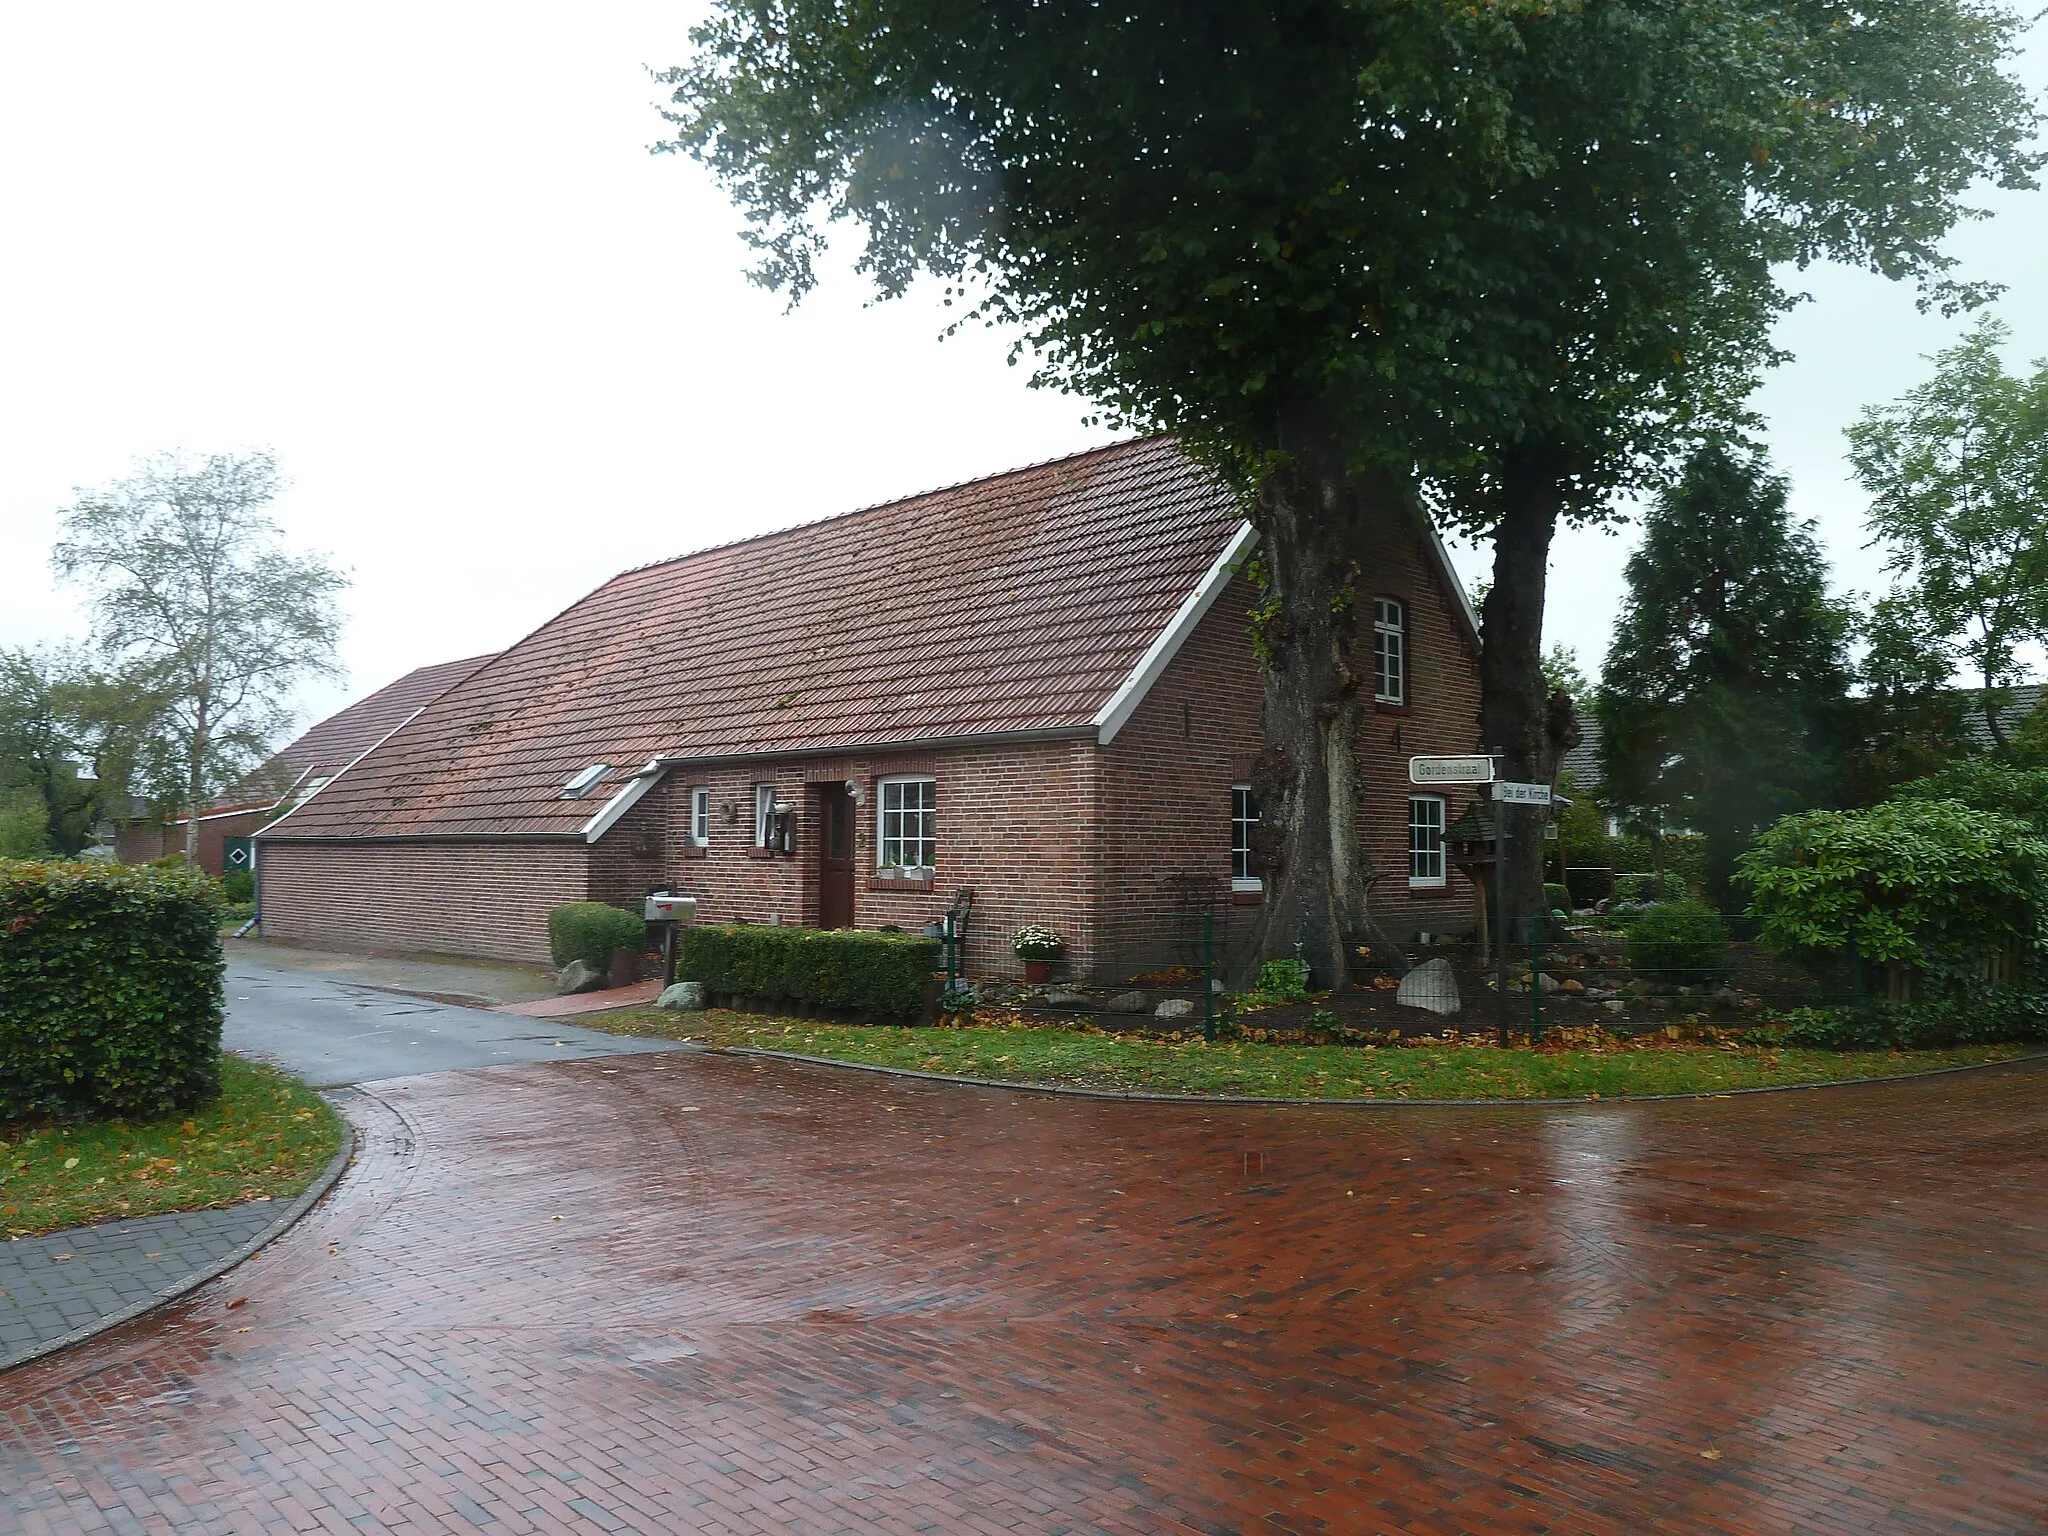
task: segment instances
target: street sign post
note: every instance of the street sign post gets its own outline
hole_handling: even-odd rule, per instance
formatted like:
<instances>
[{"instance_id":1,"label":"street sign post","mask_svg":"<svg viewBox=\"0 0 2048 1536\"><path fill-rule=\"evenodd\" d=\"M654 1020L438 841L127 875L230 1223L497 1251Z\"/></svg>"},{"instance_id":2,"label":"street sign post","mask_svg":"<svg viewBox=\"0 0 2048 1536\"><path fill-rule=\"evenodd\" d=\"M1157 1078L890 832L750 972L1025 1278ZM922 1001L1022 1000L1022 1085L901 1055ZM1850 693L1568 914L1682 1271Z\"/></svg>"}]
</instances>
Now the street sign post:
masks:
<instances>
[{"instance_id":1,"label":"street sign post","mask_svg":"<svg viewBox=\"0 0 2048 1536\"><path fill-rule=\"evenodd\" d=\"M1493 784L1493 797L1496 801L1510 804L1547 806L1552 803L1553 793L1550 785L1496 780Z\"/></svg>"},{"instance_id":2,"label":"street sign post","mask_svg":"<svg viewBox=\"0 0 2048 1536\"><path fill-rule=\"evenodd\" d=\"M1495 779L1494 758L1484 754L1460 756L1416 756L1410 758L1410 782L1415 785L1453 785L1490 783Z\"/></svg>"}]
</instances>

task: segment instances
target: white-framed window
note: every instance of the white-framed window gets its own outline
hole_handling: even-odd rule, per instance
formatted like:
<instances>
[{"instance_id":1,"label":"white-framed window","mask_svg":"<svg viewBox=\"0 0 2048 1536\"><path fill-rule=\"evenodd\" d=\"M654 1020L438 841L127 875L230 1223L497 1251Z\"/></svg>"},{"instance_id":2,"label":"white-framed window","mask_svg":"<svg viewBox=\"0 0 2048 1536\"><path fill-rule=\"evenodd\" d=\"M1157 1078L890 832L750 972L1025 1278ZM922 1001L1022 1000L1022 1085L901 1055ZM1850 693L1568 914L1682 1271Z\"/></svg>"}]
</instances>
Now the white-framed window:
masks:
<instances>
[{"instance_id":1,"label":"white-framed window","mask_svg":"<svg viewBox=\"0 0 2048 1536\"><path fill-rule=\"evenodd\" d=\"M879 823L877 843L879 868L932 869L936 860L936 783L932 777L905 776L882 779L878 785Z\"/></svg>"},{"instance_id":2,"label":"white-framed window","mask_svg":"<svg viewBox=\"0 0 2048 1536\"><path fill-rule=\"evenodd\" d=\"M690 790L690 827L689 838L692 845L700 848L708 846L709 840L710 812L709 787L696 787Z\"/></svg>"},{"instance_id":3,"label":"white-framed window","mask_svg":"<svg viewBox=\"0 0 2048 1536\"><path fill-rule=\"evenodd\" d=\"M1410 863L1409 884L1417 888L1446 885L1446 860L1444 842L1446 802L1442 796L1413 795L1409 797Z\"/></svg>"},{"instance_id":4,"label":"white-framed window","mask_svg":"<svg viewBox=\"0 0 2048 1536\"><path fill-rule=\"evenodd\" d=\"M755 787L755 847L765 848L770 847L776 791L775 785L771 783L757 783Z\"/></svg>"},{"instance_id":5,"label":"white-framed window","mask_svg":"<svg viewBox=\"0 0 2048 1536\"><path fill-rule=\"evenodd\" d=\"M1382 703L1401 704L1406 702L1407 654L1404 605L1396 599L1376 598L1374 609L1375 699Z\"/></svg>"},{"instance_id":6,"label":"white-framed window","mask_svg":"<svg viewBox=\"0 0 2048 1536\"><path fill-rule=\"evenodd\" d=\"M1257 891L1262 889L1262 880L1258 872L1252 848L1252 830L1260 820L1257 800L1249 783L1231 785L1231 860L1232 890L1237 891Z\"/></svg>"}]
</instances>

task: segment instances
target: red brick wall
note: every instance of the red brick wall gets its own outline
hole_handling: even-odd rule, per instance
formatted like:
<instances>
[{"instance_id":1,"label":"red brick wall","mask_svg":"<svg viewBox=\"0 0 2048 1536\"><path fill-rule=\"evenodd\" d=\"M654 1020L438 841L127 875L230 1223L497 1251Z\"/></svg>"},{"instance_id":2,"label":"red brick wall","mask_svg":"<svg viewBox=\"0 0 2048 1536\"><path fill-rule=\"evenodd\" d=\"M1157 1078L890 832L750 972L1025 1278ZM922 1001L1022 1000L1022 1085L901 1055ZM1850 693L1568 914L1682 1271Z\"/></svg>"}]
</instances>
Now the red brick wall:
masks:
<instances>
[{"instance_id":1,"label":"red brick wall","mask_svg":"<svg viewBox=\"0 0 2048 1536\"><path fill-rule=\"evenodd\" d=\"M855 781L863 798L856 811L855 925L870 929L892 924L912 933L938 917L959 889L976 890L965 959L972 974L1016 973L1007 936L1025 922L1048 922L1067 936L1071 956L1085 967L1095 943L1093 902L1095 749L1089 740L1061 740L878 756L864 755L776 765L730 765L671 773L668 879L676 892L699 897L699 920L804 923L816 921L821 812L819 799L806 786ZM928 773L937 781L938 843L935 878L929 888L892 886L875 878L881 777ZM754 848L754 784L769 783L800 813L794 854L762 856ZM711 789L710 846L703 857L685 854L691 787Z\"/></svg>"},{"instance_id":2,"label":"red brick wall","mask_svg":"<svg viewBox=\"0 0 2048 1536\"><path fill-rule=\"evenodd\" d=\"M554 905L587 897L590 860L586 844L565 842L399 841L351 843L294 843L260 842L262 929L265 937L338 950L471 955L546 966L550 963L546 921Z\"/></svg>"},{"instance_id":3,"label":"red brick wall","mask_svg":"<svg viewBox=\"0 0 2048 1536\"><path fill-rule=\"evenodd\" d=\"M1202 905L1217 900L1216 957L1224 967L1241 952L1256 913L1255 897L1229 902L1231 784L1246 781L1261 745L1262 686L1248 636L1249 583L1239 579L1221 596L1102 756L1103 962L1113 976L1199 961ZM1389 538L1369 595L1397 597L1406 604L1411 658L1407 705L1370 706L1358 732L1360 837L1371 868L1386 873L1372 888L1371 912L1392 940L1406 943L1419 930L1454 932L1472 929L1476 919L1473 889L1454 869L1445 888L1411 891L1408 882L1408 756L1473 751L1479 702L1476 654L1432 550L1411 534ZM1452 795L1446 810L1454 820L1465 802Z\"/></svg>"}]
</instances>

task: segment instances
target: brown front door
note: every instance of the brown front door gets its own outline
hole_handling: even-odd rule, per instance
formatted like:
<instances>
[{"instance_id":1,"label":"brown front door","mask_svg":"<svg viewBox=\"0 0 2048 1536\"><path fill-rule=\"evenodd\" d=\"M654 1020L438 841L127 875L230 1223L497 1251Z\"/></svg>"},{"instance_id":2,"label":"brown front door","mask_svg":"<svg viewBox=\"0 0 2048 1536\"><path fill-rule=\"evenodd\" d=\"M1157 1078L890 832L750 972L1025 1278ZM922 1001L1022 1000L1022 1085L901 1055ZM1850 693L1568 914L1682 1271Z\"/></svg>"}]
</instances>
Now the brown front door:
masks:
<instances>
[{"instance_id":1,"label":"brown front door","mask_svg":"<svg viewBox=\"0 0 2048 1536\"><path fill-rule=\"evenodd\" d=\"M818 922L822 929L852 928L854 920L854 803L844 787L833 786L820 792L822 828Z\"/></svg>"}]
</instances>

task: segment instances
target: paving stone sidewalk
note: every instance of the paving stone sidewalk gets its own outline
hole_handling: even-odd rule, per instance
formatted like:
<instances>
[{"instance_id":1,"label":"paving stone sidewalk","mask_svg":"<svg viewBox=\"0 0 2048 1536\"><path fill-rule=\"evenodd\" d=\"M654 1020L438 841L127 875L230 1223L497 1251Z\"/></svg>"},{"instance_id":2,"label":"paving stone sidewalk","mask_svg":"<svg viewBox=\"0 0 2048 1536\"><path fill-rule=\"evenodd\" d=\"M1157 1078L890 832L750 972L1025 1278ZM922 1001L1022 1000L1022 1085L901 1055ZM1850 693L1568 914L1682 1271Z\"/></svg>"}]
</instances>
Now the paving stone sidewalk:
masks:
<instances>
[{"instance_id":1,"label":"paving stone sidewalk","mask_svg":"<svg viewBox=\"0 0 2048 1536\"><path fill-rule=\"evenodd\" d=\"M119 1221L0 1244L0 1371L85 1325L157 1297L183 1279L219 1263L279 1219L293 1202L261 1200L226 1209L188 1212Z\"/></svg>"}]
</instances>

